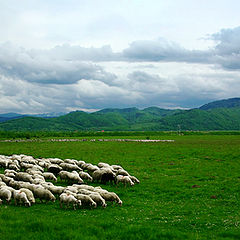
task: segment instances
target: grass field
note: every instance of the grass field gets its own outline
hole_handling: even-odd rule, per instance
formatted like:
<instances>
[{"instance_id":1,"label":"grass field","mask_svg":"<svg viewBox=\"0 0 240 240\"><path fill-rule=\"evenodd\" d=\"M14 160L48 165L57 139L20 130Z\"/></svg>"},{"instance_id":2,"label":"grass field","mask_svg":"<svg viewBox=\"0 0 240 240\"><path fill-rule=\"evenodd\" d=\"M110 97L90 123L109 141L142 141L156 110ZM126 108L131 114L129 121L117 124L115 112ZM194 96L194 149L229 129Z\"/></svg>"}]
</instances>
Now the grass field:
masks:
<instances>
[{"instance_id":1,"label":"grass field","mask_svg":"<svg viewBox=\"0 0 240 240\"><path fill-rule=\"evenodd\" d=\"M36 157L51 157L80 159L95 164L102 161L112 164L120 164L130 173L140 179L141 183L129 188L107 185L102 187L117 193L123 201L123 206L108 204L107 209L79 209L75 211L70 209L60 209L59 202L44 204L39 202L30 208L20 207L13 204L0 206L0 239L63 239L184 239L240 239L240 136L226 135L206 135L200 136L154 136L154 138L165 139L174 139L176 142L166 143L109 142L32 142L14 143L0 142L0 154L9 155L22 153Z\"/></svg>"}]
</instances>

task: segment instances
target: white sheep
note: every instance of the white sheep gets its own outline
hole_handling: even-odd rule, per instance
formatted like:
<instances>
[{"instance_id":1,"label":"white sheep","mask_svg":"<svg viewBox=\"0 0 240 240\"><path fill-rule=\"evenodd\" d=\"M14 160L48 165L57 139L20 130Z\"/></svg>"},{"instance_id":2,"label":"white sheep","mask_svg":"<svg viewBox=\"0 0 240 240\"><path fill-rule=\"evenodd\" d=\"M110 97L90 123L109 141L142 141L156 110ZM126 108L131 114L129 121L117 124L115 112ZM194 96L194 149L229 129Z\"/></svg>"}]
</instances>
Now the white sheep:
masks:
<instances>
[{"instance_id":1,"label":"white sheep","mask_svg":"<svg viewBox=\"0 0 240 240\"><path fill-rule=\"evenodd\" d=\"M133 186L134 184L130 178L129 176L118 175L116 178L116 184L122 183L126 186L127 185Z\"/></svg>"},{"instance_id":2,"label":"white sheep","mask_svg":"<svg viewBox=\"0 0 240 240\"><path fill-rule=\"evenodd\" d=\"M93 181L93 178L87 173L83 171L81 171L80 170L79 175L83 180L87 180L91 182Z\"/></svg>"},{"instance_id":3,"label":"white sheep","mask_svg":"<svg viewBox=\"0 0 240 240\"><path fill-rule=\"evenodd\" d=\"M97 203L97 204L102 206L104 209L107 205L105 201L101 196L100 194L96 192L91 192L93 193L89 194L89 197L91 197L93 201Z\"/></svg>"},{"instance_id":4,"label":"white sheep","mask_svg":"<svg viewBox=\"0 0 240 240\"><path fill-rule=\"evenodd\" d=\"M50 191L44 188L40 185L42 187L34 187L33 190L32 189L35 198L39 198L42 203L43 201L44 200L45 200L47 204L48 200L49 201L55 202L56 198Z\"/></svg>"},{"instance_id":5,"label":"white sheep","mask_svg":"<svg viewBox=\"0 0 240 240\"><path fill-rule=\"evenodd\" d=\"M0 198L3 200L7 200L5 201L9 204L11 200L12 196L12 192L7 188L3 186L3 187L0 188Z\"/></svg>"},{"instance_id":6,"label":"white sheep","mask_svg":"<svg viewBox=\"0 0 240 240\"><path fill-rule=\"evenodd\" d=\"M31 205L31 204L28 199L26 193L20 190L15 190L13 195L14 197L15 204L16 206L18 202L20 204L22 203L26 206L30 207Z\"/></svg>"},{"instance_id":7,"label":"white sheep","mask_svg":"<svg viewBox=\"0 0 240 240\"><path fill-rule=\"evenodd\" d=\"M31 204L34 204L35 203L35 199L32 191L26 188L21 188L19 189L22 193L23 192L26 194L27 198Z\"/></svg>"},{"instance_id":8,"label":"white sheep","mask_svg":"<svg viewBox=\"0 0 240 240\"><path fill-rule=\"evenodd\" d=\"M45 179L46 180L52 180L56 182L57 182L57 178L56 177L53 173L49 172L45 172L44 171L43 176Z\"/></svg>"},{"instance_id":9,"label":"white sheep","mask_svg":"<svg viewBox=\"0 0 240 240\"><path fill-rule=\"evenodd\" d=\"M81 200L83 206L84 205L91 206L95 208L97 207L96 201L95 203L92 198L90 196L78 193L77 195L76 193L76 198L79 200Z\"/></svg>"},{"instance_id":10,"label":"white sheep","mask_svg":"<svg viewBox=\"0 0 240 240\"><path fill-rule=\"evenodd\" d=\"M60 206L62 209L63 203L67 205L68 208L70 204L72 204L74 209L75 210L76 210L76 206L81 206L81 200L76 199L74 196L68 193L62 193L59 198L60 198Z\"/></svg>"}]
</instances>

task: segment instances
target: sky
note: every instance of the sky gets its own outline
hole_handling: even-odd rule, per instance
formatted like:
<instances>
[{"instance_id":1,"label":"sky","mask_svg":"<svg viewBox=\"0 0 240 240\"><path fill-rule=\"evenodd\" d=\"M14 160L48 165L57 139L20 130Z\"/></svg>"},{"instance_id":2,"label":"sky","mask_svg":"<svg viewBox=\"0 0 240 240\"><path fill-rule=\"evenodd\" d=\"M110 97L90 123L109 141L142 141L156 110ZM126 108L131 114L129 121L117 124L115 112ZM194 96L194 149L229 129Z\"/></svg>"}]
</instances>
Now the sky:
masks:
<instances>
[{"instance_id":1,"label":"sky","mask_svg":"<svg viewBox=\"0 0 240 240\"><path fill-rule=\"evenodd\" d=\"M235 97L239 97L240 83L240 0L203 0L199 1L187 0L53 0L0 0L0 113L14 112L32 114L54 112L68 112L78 110L90 112L106 108L118 108L137 107L141 109L152 106L171 109L180 108L184 109L195 108L212 101Z\"/></svg>"}]
</instances>

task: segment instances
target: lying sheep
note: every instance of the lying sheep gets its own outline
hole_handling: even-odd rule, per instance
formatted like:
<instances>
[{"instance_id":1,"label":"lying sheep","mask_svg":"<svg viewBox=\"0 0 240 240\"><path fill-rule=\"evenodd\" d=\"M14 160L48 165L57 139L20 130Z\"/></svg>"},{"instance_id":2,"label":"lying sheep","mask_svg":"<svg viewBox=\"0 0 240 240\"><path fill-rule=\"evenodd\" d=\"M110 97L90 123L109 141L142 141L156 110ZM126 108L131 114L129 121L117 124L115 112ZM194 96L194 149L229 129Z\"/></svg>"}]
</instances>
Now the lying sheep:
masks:
<instances>
[{"instance_id":1,"label":"lying sheep","mask_svg":"<svg viewBox=\"0 0 240 240\"><path fill-rule=\"evenodd\" d=\"M18 202L20 204L22 203L26 206L30 207L31 205L31 204L28 200L26 193L20 190L15 190L13 197L14 195L14 201L16 206Z\"/></svg>"},{"instance_id":2,"label":"lying sheep","mask_svg":"<svg viewBox=\"0 0 240 240\"><path fill-rule=\"evenodd\" d=\"M122 183L126 186L127 185L133 186L134 184L130 178L129 176L118 175L116 178L116 184Z\"/></svg>"},{"instance_id":3,"label":"lying sheep","mask_svg":"<svg viewBox=\"0 0 240 240\"><path fill-rule=\"evenodd\" d=\"M63 203L67 205L68 208L70 204L72 204L74 209L75 210L76 210L76 206L81 206L81 200L76 199L73 195L65 193L62 193L59 198L60 198L60 206L62 209Z\"/></svg>"}]
</instances>

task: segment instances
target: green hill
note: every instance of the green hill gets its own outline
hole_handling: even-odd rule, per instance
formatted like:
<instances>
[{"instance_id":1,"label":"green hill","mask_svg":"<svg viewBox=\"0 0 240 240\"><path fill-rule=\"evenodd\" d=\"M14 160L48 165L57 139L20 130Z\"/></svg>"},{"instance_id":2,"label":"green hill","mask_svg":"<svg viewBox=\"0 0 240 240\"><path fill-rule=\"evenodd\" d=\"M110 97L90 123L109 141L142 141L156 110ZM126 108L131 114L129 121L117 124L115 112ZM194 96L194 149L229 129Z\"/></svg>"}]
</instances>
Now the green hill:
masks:
<instances>
[{"instance_id":1,"label":"green hill","mask_svg":"<svg viewBox=\"0 0 240 240\"><path fill-rule=\"evenodd\" d=\"M168 130L176 131L180 130L240 130L240 98L235 98L233 99L224 100L214 102L204 105L198 109L184 110L170 110L153 107L146 108L142 110L136 108L114 109L105 109L92 113L88 113L80 111L71 112L62 116L53 118L25 117L11 120L0 123L0 131L64 131L87 130L115 130L153 131Z\"/></svg>"}]
</instances>

